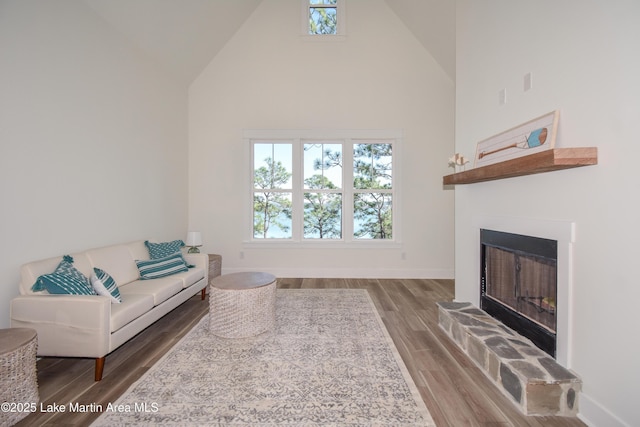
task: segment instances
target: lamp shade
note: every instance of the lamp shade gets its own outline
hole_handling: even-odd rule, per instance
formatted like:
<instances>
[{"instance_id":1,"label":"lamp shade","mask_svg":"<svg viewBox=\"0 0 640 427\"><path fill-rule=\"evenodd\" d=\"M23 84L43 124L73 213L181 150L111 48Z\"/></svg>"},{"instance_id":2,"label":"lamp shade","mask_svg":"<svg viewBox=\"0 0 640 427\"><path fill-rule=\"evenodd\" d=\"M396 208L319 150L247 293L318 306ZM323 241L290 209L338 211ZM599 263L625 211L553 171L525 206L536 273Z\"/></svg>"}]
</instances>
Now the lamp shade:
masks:
<instances>
[{"instance_id":1,"label":"lamp shade","mask_svg":"<svg viewBox=\"0 0 640 427\"><path fill-rule=\"evenodd\" d=\"M184 245L192 247L198 246L202 246L202 237L201 232L195 231L189 231L187 235L186 241Z\"/></svg>"}]
</instances>

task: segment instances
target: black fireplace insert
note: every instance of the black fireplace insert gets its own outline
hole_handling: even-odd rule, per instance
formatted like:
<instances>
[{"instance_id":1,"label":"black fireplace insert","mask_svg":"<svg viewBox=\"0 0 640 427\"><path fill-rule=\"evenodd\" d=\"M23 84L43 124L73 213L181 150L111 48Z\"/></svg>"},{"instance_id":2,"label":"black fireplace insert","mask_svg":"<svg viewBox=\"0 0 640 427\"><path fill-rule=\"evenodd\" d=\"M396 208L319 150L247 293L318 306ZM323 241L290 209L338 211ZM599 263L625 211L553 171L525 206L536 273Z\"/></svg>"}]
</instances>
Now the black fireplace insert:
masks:
<instances>
[{"instance_id":1,"label":"black fireplace insert","mask_svg":"<svg viewBox=\"0 0 640 427\"><path fill-rule=\"evenodd\" d=\"M554 358L556 354L557 241L536 237L483 229L481 229L481 308L486 312L523 336L529 339L536 345Z\"/></svg>"}]
</instances>

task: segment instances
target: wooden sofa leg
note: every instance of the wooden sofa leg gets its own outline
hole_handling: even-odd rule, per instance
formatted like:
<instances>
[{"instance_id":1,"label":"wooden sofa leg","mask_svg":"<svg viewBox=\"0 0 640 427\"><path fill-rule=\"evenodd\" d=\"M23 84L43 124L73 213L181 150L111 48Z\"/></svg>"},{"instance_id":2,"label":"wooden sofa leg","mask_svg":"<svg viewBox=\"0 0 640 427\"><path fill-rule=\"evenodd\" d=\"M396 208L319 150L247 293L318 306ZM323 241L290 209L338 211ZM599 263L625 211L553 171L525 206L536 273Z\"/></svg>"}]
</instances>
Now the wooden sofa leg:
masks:
<instances>
[{"instance_id":1,"label":"wooden sofa leg","mask_svg":"<svg viewBox=\"0 0 640 427\"><path fill-rule=\"evenodd\" d=\"M201 290L201 300L205 300L206 292L206 287Z\"/></svg>"},{"instance_id":2,"label":"wooden sofa leg","mask_svg":"<svg viewBox=\"0 0 640 427\"><path fill-rule=\"evenodd\" d=\"M98 358L95 359L95 381L101 381L103 375L103 371L105 362L105 356Z\"/></svg>"}]
</instances>

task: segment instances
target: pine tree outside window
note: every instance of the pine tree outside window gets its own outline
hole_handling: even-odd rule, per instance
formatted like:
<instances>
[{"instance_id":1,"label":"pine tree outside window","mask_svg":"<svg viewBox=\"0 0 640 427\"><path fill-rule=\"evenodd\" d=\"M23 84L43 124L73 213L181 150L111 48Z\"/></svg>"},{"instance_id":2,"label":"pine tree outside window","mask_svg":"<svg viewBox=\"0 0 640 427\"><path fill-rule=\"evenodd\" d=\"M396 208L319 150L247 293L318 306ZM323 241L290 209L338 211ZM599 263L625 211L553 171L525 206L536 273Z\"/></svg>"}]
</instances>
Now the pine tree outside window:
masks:
<instances>
[{"instance_id":1,"label":"pine tree outside window","mask_svg":"<svg viewBox=\"0 0 640 427\"><path fill-rule=\"evenodd\" d=\"M291 238L292 179L292 155L291 144L284 143L258 142L254 146L253 209L253 238Z\"/></svg>"},{"instance_id":2,"label":"pine tree outside window","mask_svg":"<svg viewBox=\"0 0 640 427\"><path fill-rule=\"evenodd\" d=\"M340 36L345 34L346 13L345 12L345 0L302 0L303 34L314 37L323 36Z\"/></svg>"},{"instance_id":3,"label":"pine tree outside window","mask_svg":"<svg viewBox=\"0 0 640 427\"><path fill-rule=\"evenodd\" d=\"M309 13L309 34L313 35L326 34L337 34L337 0L310 0Z\"/></svg>"},{"instance_id":4,"label":"pine tree outside window","mask_svg":"<svg viewBox=\"0 0 640 427\"><path fill-rule=\"evenodd\" d=\"M304 142L304 180L303 184L304 194L304 239L342 239L342 207L343 203L342 194L342 143L338 141L332 142L322 141Z\"/></svg>"},{"instance_id":5,"label":"pine tree outside window","mask_svg":"<svg viewBox=\"0 0 640 427\"><path fill-rule=\"evenodd\" d=\"M392 171L393 148L391 143L381 143L374 142L353 144L354 206L354 216L355 222L354 237L361 239L392 239L393 234L392 227L393 176Z\"/></svg>"}]
</instances>

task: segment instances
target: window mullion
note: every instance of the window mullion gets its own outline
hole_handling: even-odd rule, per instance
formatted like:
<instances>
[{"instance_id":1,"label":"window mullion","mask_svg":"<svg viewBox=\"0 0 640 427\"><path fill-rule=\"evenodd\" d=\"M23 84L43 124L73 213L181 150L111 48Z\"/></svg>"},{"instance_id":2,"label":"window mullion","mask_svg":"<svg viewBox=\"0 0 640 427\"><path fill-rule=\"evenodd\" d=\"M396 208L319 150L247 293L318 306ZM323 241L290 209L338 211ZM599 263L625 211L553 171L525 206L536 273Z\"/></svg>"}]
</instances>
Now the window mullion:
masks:
<instances>
[{"instance_id":1,"label":"window mullion","mask_svg":"<svg viewBox=\"0 0 640 427\"><path fill-rule=\"evenodd\" d=\"M303 194L304 181L303 164L304 159L303 150L303 143L300 138L296 138L293 142L293 150L292 181L292 202L293 206L292 215L292 235L293 241L301 241L303 236L304 195Z\"/></svg>"},{"instance_id":2,"label":"window mullion","mask_svg":"<svg viewBox=\"0 0 640 427\"><path fill-rule=\"evenodd\" d=\"M350 138L343 140L343 181L343 195L342 220L343 240L347 242L353 241L354 220L353 215L353 203L354 198L353 193L353 144L352 140Z\"/></svg>"}]
</instances>

